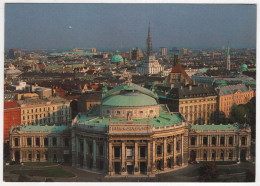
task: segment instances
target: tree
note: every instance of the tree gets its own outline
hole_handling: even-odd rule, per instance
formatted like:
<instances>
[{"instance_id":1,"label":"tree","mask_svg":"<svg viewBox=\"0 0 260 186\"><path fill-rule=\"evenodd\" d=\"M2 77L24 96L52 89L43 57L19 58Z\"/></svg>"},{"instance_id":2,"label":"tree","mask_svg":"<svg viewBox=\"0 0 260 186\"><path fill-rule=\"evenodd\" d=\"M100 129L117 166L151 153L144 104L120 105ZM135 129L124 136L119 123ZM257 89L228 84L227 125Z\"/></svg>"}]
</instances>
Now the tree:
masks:
<instances>
[{"instance_id":1,"label":"tree","mask_svg":"<svg viewBox=\"0 0 260 186\"><path fill-rule=\"evenodd\" d=\"M217 181L219 173L218 174L218 170L217 167L215 163L207 163L203 164L199 169L199 173L200 175L199 177L199 181L206 182L212 182Z\"/></svg>"},{"instance_id":2,"label":"tree","mask_svg":"<svg viewBox=\"0 0 260 186\"><path fill-rule=\"evenodd\" d=\"M256 123L256 99L254 96L247 104L243 104L233 107L231 111L230 118L229 118L231 122L245 123L250 125L251 129L252 140L253 139L255 139Z\"/></svg>"}]
</instances>

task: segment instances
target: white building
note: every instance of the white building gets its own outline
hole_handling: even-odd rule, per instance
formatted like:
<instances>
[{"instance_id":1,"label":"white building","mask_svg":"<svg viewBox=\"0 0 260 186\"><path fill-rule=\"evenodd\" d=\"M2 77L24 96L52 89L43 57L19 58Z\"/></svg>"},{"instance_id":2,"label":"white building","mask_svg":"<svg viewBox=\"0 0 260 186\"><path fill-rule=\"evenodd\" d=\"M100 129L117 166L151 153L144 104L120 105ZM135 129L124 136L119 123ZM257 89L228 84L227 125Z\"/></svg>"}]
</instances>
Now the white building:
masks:
<instances>
[{"instance_id":1,"label":"white building","mask_svg":"<svg viewBox=\"0 0 260 186\"><path fill-rule=\"evenodd\" d=\"M164 69L164 67L163 66L159 64L158 60L155 59L155 56L151 55L152 56L147 56L145 60L141 65L137 67L137 71L141 74L146 74L150 75L153 74L157 74L163 71Z\"/></svg>"}]
</instances>

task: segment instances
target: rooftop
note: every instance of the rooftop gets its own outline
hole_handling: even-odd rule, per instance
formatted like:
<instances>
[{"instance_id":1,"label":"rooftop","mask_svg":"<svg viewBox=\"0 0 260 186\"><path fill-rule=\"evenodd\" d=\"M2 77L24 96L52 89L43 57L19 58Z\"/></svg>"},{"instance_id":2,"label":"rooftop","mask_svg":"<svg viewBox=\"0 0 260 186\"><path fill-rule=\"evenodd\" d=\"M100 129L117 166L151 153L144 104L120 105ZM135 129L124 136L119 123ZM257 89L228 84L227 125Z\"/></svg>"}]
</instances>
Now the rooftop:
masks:
<instances>
[{"instance_id":1,"label":"rooftop","mask_svg":"<svg viewBox=\"0 0 260 186\"><path fill-rule=\"evenodd\" d=\"M41 125L33 126L26 126L22 125L15 128L19 130L19 131L30 132L38 132L42 131L45 132L49 131L53 133L56 132L61 132L66 130L69 129L69 126L63 126L65 125L59 126L54 126L56 125L50 126L39 126Z\"/></svg>"},{"instance_id":2,"label":"rooftop","mask_svg":"<svg viewBox=\"0 0 260 186\"><path fill-rule=\"evenodd\" d=\"M16 108L20 107L19 106L15 100L11 101L5 101L4 104L4 109Z\"/></svg>"},{"instance_id":3,"label":"rooftop","mask_svg":"<svg viewBox=\"0 0 260 186\"><path fill-rule=\"evenodd\" d=\"M237 130L241 129L241 125L239 124L230 124L226 125L191 125L190 129L193 130Z\"/></svg>"},{"instance_id":4,"label":"rooftop","mask_svg":"<svg viewBox=\"0 0 260 186\"><path fill-rule=\"evenodd\" d=\"M160 127L165 125L167 126L180 123L182 122L182 118L180 114L178 113L174 113L166 112L162 109L161 108L159 117L148 118L140 119L133 119L133 123L150 123L151 126ZM83 114L81 114L77 116L77 124L81 125L90 126L103 127L107 127L109 124L109 118L107 117L102 117L97 114L87 114L89 115ZM110 122L115 122L126 123L127 121L127 119L119 119L111 118Z\"/></svg>"},{"instance_id":5,"label":"rooftop","mask_svg":"<svg viewBox=\"0 0 260 186\"><path fill-rule=\"evenodd\" d=\"M219 92L218 93L220 96L233 94L237 92L237 91L246 92L251 91L252 89L247 87L245 84L238 84L236 85L232 85L220 87L218 87L215 89Z\"/></svg>"}]
</instances>

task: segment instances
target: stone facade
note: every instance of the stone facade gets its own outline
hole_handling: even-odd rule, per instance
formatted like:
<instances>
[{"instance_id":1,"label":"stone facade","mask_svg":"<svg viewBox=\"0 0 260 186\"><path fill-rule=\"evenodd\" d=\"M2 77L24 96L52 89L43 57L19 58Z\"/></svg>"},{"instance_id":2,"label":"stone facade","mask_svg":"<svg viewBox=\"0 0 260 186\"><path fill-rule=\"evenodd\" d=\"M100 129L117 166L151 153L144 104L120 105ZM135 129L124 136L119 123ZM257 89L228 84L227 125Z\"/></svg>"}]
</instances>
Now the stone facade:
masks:
<instances>
[{"instance_id":1,"label":"stone facade","mask_svg":"<svg viewBox=\"0 0 260 186\"><path fill-rule=\"evenodd\" d=\"M71 159L71 143L70 136L71 134L68 126L31 126L31 128L28 126L20 126L10 129L10 149L11 161L22 162L69 162Z\"/></svg>"},{"instance_id":2,"label":"stone facade","mask_svg":"<svg viewBox=\"0 0 260 186\"><path fill-rule=\"evenodd\" d=\"M220 129L214 130L203 130L191 129L189 132L189 159L195 161L235 161L240 160L244 161L246 160L250 160L251 131L247 125L245 128L239 129L227 130L229 129L219 130ZM228 125L223 125L224 127ZM218 127L220 128L223 126Z\"/></svg>"},{"instance_id":3,"label":"stone facade","mask_svg":"<svg viewBox=\"0 0 260 186\"><path fill-rule=\"evenodd\" d=\"M190 124L206 124L210 123L211 120L214 120L215 115L214 113L217 109L217 96L212 86L208 85L201 85L197 86L189 85L185 87L179 87L173 88L169 91L168 95L159 97L159 102L162 104L167 104L167 105L172 112L179 112L185 117L186 121Z\"/></svg>"},{"instance_id":4,"label":"stone facade","mask_svg":"<svg viewBox=\"0 0 260 186\"><path fill-rule=\"evenodd\" d=\"M243 84L239 84L237 85L233 85L215 88L218 94L218 104L219 108L218 108L220 112L224 112L226 117L229 117L231 111L234 106L241 104L245 104L249 102L254 96L254 92L250 87Z\"/></svg>"},{"instance_id":5,"label":"stone facade","mask_svg":"<svg viewBox=\"0 0 260 186\"><path fill-rule=\"evenodd\" d=\"M79 167L104 172L111 176L116 175L146 175L153 174L181 167L187 165L188 159L188 128L186 123L182 123L166 127L151 127L151 124L147 123L140 123L136 124L132 122L125 123L115 122L117 123L110 122L109 127L101 129L97 127L88 128L84 128L74 125L72 133L72 166Z\"/></svg>"},{"instance_id":6,"label":"stone facade","mask_svg":"<svg viewBox=\"0 0 260 186\"><path fill-rule=\"evenodd\" d=\"M52 97L54 98L38 99L29 99L21 100L17 101L21 108L21 124L24 125L46 125L44 124L53 125L53 124L60 125L70 125L71 123L71 114L70 101L68 101L62 98L56 97Z\"/></svg>"},{"instance_id":7,"label":"stone facade","mask_svg":"<svg viewBox=\"0 0 260 186\"><path fill-rule=\"evenodd\" d=\"M126 176L130 175L139 176L151 176L187 166L189 160L208 161L221 161L250 160L250 154L251 132L249 126L236 124L230 125L189 125L179 112L170 112L167 106L158 104L158 97L154 92L129 82L109 91L103 89L102 100L101 105L97 105L87 113L80 113L74 118L70 127L65 125L57 126L21 126L10 129L10 144L11 160L21 162L42 162L46 161L55 162L71 162L72 166L101 173L105 173L109 176ZM147 100L141 103L140 99ZM118 100L117 104L112 100ZM142 115L139 111L143 111Z\"/></svg>"},{"instance_id":8,"label":"stone facade","mask_svg":"<svg viewBox=\"0 0 260 186\"><path fill-rule=\"evenodd\" d=\"M11 127L20 125L21 123L21 111L19 105L15 102L17 101L7 101L5 102L4 103L4 142L7 143L5 142L9 141L9 131L11 128Z\"/></svg>"}]
</instances>

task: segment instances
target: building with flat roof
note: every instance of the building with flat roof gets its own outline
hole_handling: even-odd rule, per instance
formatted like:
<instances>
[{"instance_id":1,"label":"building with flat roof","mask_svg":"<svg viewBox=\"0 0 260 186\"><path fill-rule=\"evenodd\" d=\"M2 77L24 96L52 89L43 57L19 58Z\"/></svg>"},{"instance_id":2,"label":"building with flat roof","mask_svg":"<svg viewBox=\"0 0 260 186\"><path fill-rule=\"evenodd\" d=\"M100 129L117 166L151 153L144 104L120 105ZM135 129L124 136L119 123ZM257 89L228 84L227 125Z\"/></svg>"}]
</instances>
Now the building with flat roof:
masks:
<instances>
[{"instance_id":1,"label":"building with flat roof","mask_svg":"<svg viewBox=\"0 0 260 186\"><path fill-rule=\"evenodd\" d=\"M21 124L24 125L46 125L44 124L52 125L56 124L57 125L70 125L71 123L71 114L70 101L67 100L60 97L47 97L49 98L37 99L30 99L18 100L17 102L19 105L21 109Z\"/></svg>"}]
</instances>

